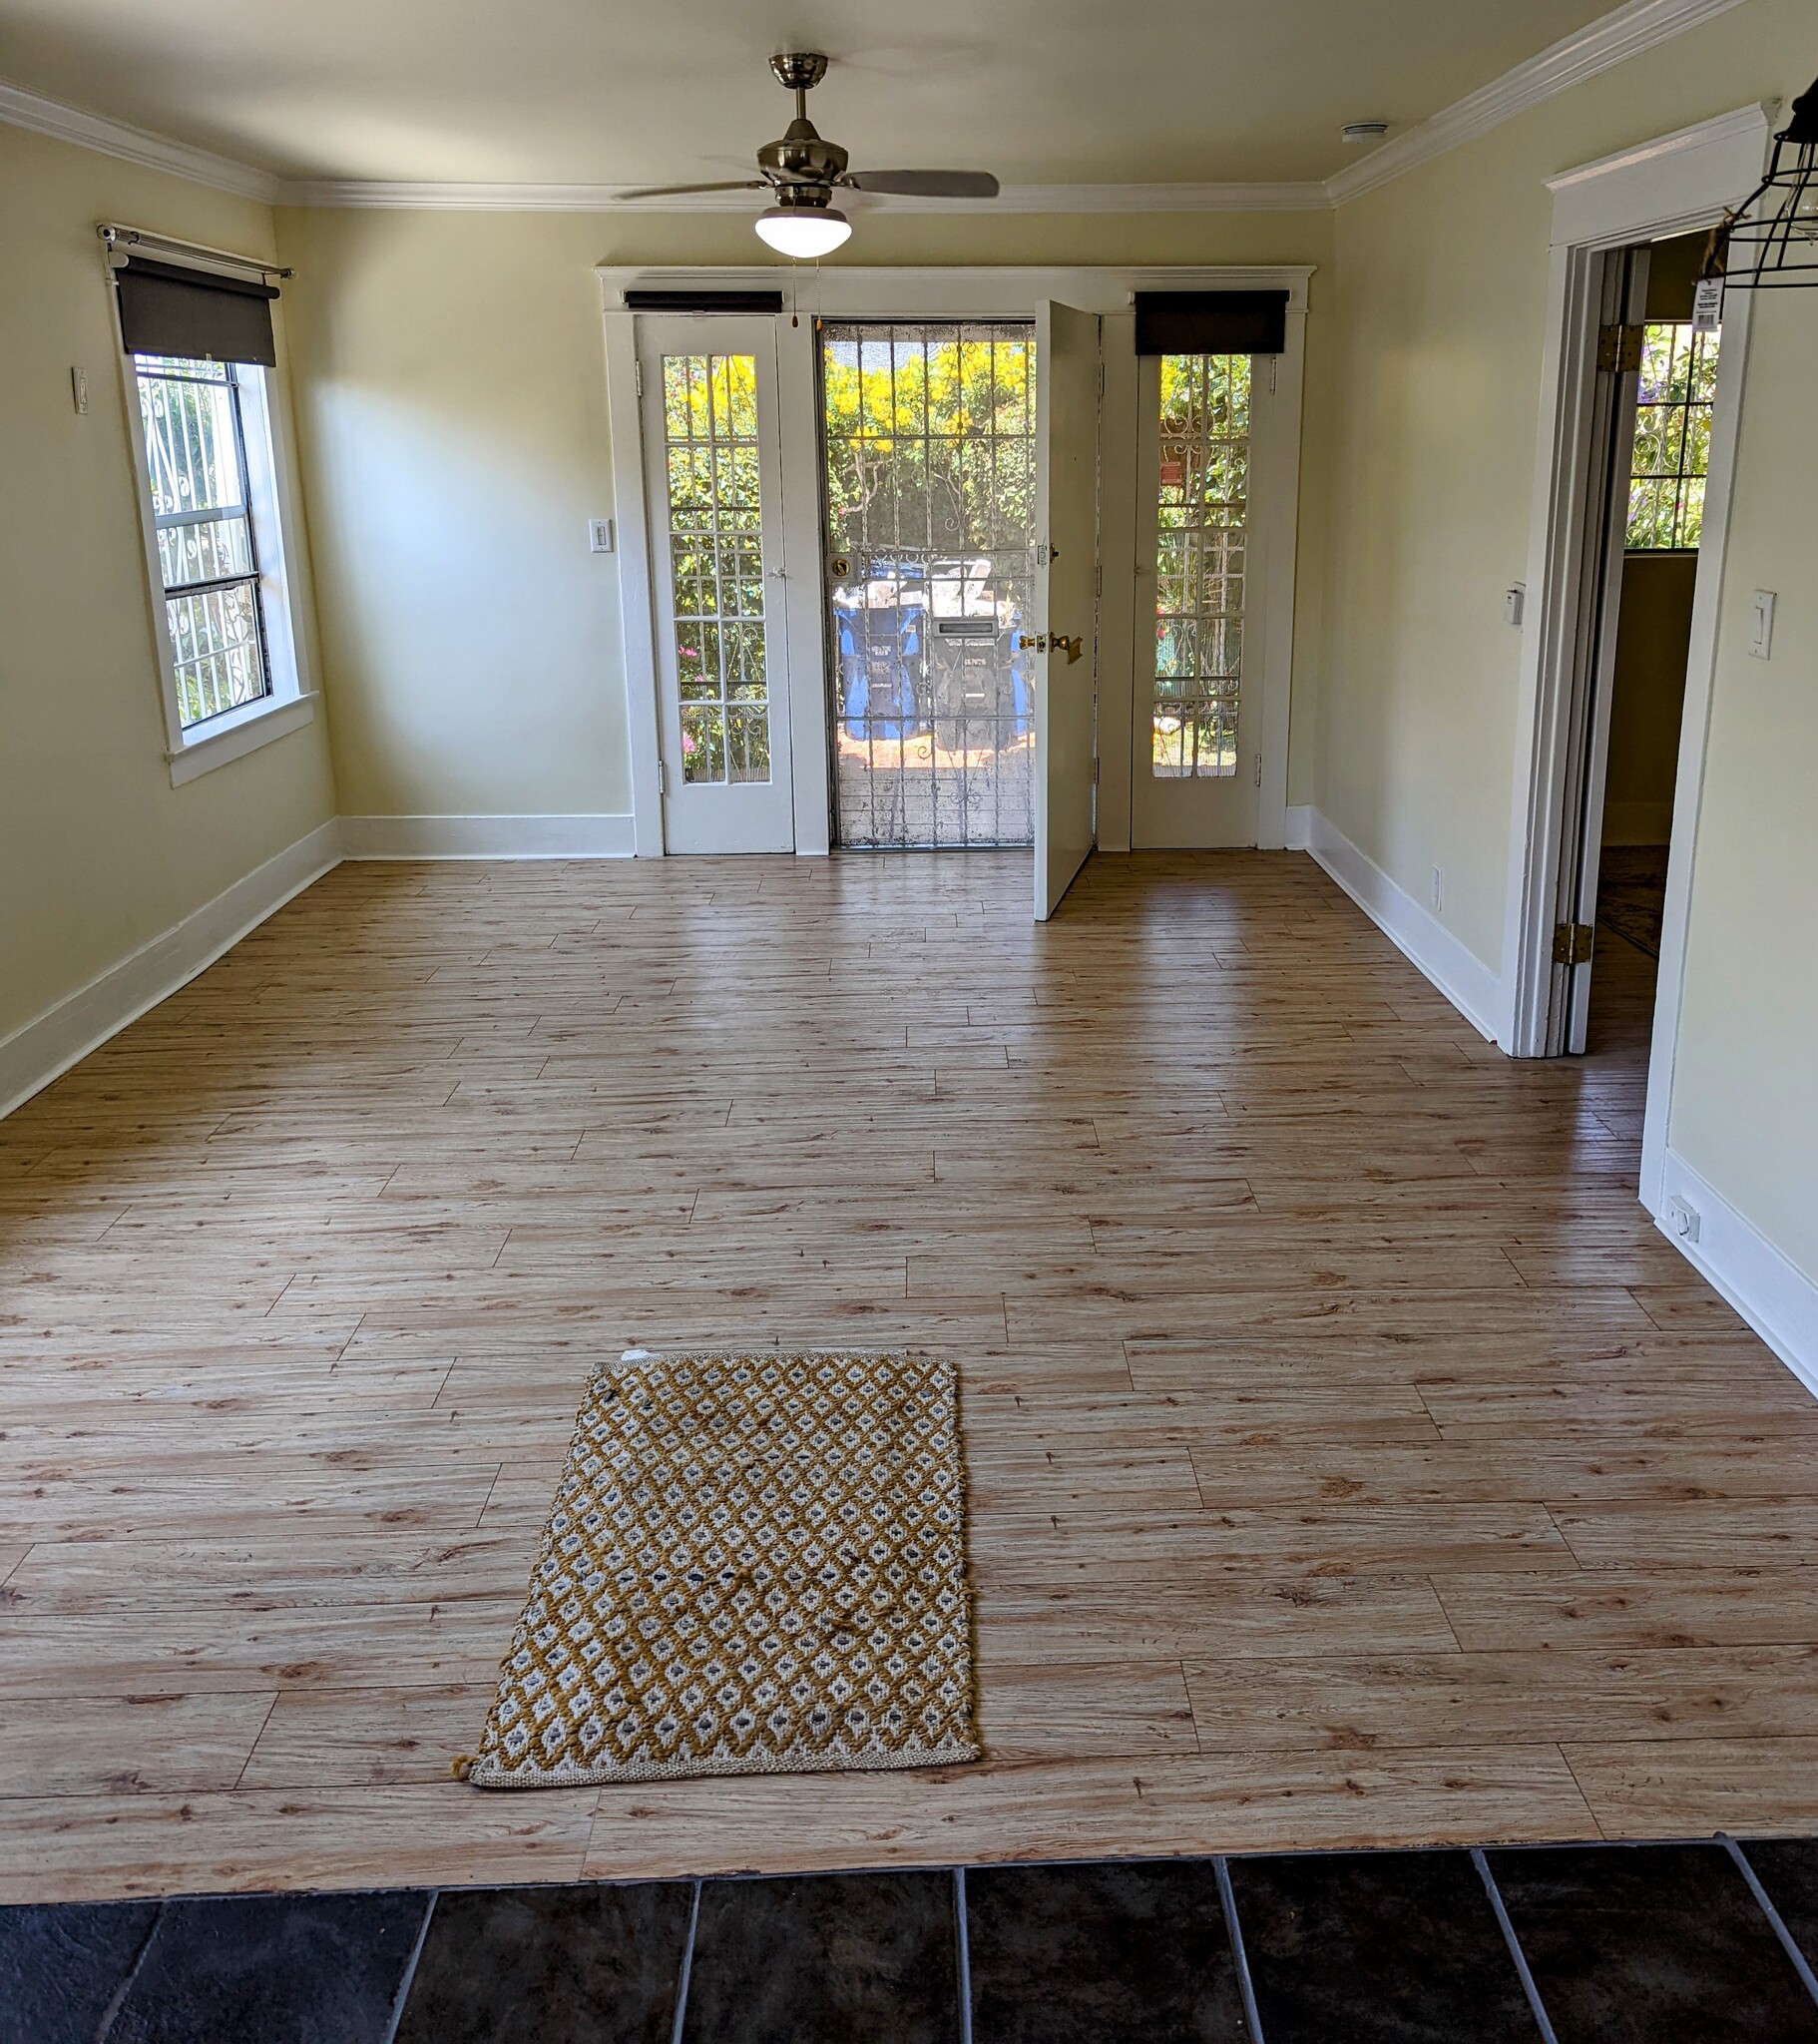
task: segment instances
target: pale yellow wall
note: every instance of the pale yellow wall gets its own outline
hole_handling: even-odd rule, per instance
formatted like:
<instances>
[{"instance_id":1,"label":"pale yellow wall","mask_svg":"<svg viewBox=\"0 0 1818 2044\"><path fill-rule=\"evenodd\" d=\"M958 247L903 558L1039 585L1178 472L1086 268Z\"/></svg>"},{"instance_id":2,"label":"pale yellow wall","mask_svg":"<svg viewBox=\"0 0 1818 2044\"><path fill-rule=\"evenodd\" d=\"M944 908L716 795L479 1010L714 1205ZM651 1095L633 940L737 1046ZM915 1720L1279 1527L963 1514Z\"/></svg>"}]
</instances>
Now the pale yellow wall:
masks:
<instances>
[{"instance_id":1,"label":"pale yellow wall","mask_svg":"<svg viewBox=\"0 0 1818 2044\"><path fill-rule=\"evenodd\" d=\"M613 513L598 262L753 263L763 253L744 218L294 210L279 212L280 249L299 273L287 294L341 810L354 814L627 812L631 805L616 564L585 551L586 519ZM864 221L852 250L866 263L1330 261L1329 215L1109 218L877 217ZM1308 348L1309 496L1317 502L1332 358L1323 270L1313 278ZM1323 527L1314 511L1304 533L1299 673L1316 676ZM813 305L811 270L797 273L804 313ZM1311 730L1312 707L1296 698L1296 717Z\"/></svg>"},{"instance_id":2,"label":"pale yellow wall","mask_svg":"<svg viewBox=\"0 0 1818 2044\"><path fill-rule=\"evenodd\" d=\"M1818 578L1814 578L1814 479L1818 469L1818 291L1766 292L1755 306L1734 513L1728 549L1703 796L1697 823L1692 906L1669 1130L1671 1146L1809 1276L1818 1278ZM1771 660L1764 663L1747 655L1750 598L1757 587L1779 595Z\"/></svg>"},{"instance_id":3,"label":"pale yellow wall","mask_svg":"<svg viewBox=\"0 0 1818 2044\"><path fill-rule=\"evenodd\" d=\"M259 256L273 248L270 209L17 130L0 129L0 477L6 498L6 545L0 548L0 1040L70 995L329 817L333 806L324 724L316 723L181 787L171 786L146 568L113 313L95 224L107 218ZM88 369L91 411L78 417L71 398L71 365Z\"/></svg>"},{"instance_id":4,"label":"pale yellow wall","mask_svg":"<svg viewBox=\"0 0 1818 2044\"><path fill-rule=\"evenodd\" d=\"M1753 0L1338 211L1335 252L1341 355L1326 671L1320 684L1319 805L1416 900L1426 901L1431 865L1446 870L1444 921L1492 970L1500 970L1516 744L1519 635L1503 621L1502 591L1526 574L1537 433L1553 174L1746 104L1802 91L1818 67L1818 17L1808 0ZM1669 1123L1674 1147L1753 1223L1818 1278L1818 931L1814 931L1814 777L1818 775L1818 707L1809 601L1818 293L1768 300L1745 399L1746 450L1724 596L1725 642L1694 879L1685 1027ZM1740 612L1756 585L1780 588L1788 624L1771 667L1735 657Z\"/></svg>"},{"instance_id":5,"label":"pale yellow wall","mask_svg":"<svg viewBox=\"0 0 1818 2044\"><path fill-rule=\"evenodd\" d=\"M1431 865L1445 870L1443 921L1493 970L1500 970L1516 739L1514 719L1521 636L1503 620L1503 591L1526 578L1552 204L1544 180L1558 172L1750 102L1802 90L1818 65L1818 21L1808 0L1754 0L1515 119L1487 136L1339 209L1336 219L1339 443L1320 752L1320 807L1416 900L1427 901Z\"/></svg>"}]
</instances>

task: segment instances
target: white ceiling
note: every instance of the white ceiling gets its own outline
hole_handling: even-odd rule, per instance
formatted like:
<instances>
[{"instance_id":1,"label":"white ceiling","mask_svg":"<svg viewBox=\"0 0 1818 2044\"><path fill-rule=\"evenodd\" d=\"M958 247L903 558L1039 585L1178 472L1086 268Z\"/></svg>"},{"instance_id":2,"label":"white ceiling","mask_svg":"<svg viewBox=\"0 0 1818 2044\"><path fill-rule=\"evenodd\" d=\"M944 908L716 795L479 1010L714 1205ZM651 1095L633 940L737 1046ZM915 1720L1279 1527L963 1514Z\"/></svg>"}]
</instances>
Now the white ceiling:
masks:
<instances>
[{"instance_id":1,"label":"white ceiling","mask_svg":"<svg viewBox=\"0 0 1818 2044\"><path fill-rule=\"evenodd\" d=\"M292 178L578 184L679 181L737 174L760 142L779 134L790 109L764 62L776 47L822 48L835 66L809 103L822 132L851 149L854 164L978 167L1016 185L1315 180L1357 160L1336 134L1343 121L1387 117L1398 129L1414 124L1606 11L1608 0L927 0L912 8L860 0L0 0L0 74L32 91Z\"/></svg>"}]
</instances>

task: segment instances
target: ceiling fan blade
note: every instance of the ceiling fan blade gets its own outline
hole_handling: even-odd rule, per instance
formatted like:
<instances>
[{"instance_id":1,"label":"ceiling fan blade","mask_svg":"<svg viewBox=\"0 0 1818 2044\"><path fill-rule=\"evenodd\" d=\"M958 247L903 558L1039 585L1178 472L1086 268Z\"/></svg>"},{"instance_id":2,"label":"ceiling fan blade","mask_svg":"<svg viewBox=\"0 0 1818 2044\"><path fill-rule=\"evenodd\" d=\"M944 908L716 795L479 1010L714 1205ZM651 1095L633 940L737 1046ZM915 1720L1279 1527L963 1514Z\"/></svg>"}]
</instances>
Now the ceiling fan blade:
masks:
<instances>
[{"instance_id":1,"label":"ceiling fan blade","mask_svg":"<svg viewBox=\"0 0 1818 2044\"><path fill-rule=\"evenodd\" d=\"M906 196L989 199L998 196L1000 189L998 178L987 172L901 169L847 173L839 182L859 191Z\"/></svg>"},{"instance_id":2,"label":"ceiling fan blade","mask_svg":"<svg viewBox=\"0 0 1818 2044\"><path fill-rule=\"evenodd\" d=\"M704 193L768 189L768 181L761 179L681 185L663 188L644 188L622 191L614 195L618 201L625 202Z\"/></svg>"}]
</instances>

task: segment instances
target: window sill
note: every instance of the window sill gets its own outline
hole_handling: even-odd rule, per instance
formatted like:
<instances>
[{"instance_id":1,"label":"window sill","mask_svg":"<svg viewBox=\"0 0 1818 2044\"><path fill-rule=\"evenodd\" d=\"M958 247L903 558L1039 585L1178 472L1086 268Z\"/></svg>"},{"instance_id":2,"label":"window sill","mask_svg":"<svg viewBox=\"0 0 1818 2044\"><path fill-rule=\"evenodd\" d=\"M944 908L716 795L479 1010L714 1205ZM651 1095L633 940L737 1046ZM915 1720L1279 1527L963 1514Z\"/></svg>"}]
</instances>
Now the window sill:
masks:
<instances>
[{"instance_id":1,"label":"window sill","mask_svg":"<svg viewBox=\"0 0 1818 2044\"><path fill-rule=\"evenodd\" d=\"M315 712L316 694L307 694L255 705L178 751L167 754L173 786L180 786L203 774L238 759L312 722Z\"/></svg>"}]
</instances>

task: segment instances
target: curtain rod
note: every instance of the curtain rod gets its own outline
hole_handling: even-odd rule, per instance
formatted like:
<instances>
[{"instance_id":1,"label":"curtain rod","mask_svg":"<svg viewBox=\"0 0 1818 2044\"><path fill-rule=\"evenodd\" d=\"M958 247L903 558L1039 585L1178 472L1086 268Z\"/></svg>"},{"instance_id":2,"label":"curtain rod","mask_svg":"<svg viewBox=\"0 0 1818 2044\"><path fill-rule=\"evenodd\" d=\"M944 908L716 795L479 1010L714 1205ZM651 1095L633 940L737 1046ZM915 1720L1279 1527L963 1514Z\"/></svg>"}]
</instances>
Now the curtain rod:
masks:
<instances>
[{"instance_id":1,"label":"curtain rod","mask_svg":"<svg viewBox=\"0 0 1818 2044\"><path fill-rule=\"evenodd\" d=\"M172 238L117 223L98 223L97 232L110 251L119 246L127 248L139 247L230 264L253 271L262 276L293 277L294 269L235 253Z\"/></svg>"}]
</instances>

